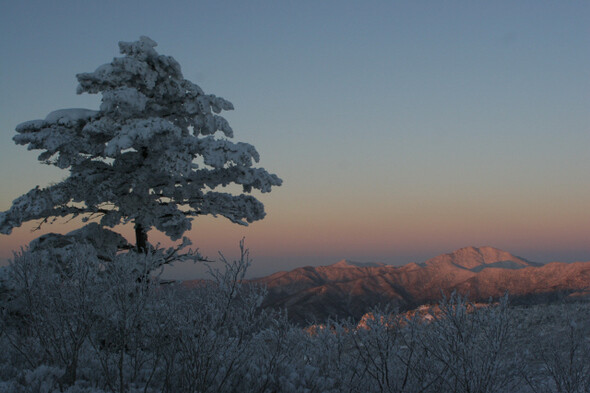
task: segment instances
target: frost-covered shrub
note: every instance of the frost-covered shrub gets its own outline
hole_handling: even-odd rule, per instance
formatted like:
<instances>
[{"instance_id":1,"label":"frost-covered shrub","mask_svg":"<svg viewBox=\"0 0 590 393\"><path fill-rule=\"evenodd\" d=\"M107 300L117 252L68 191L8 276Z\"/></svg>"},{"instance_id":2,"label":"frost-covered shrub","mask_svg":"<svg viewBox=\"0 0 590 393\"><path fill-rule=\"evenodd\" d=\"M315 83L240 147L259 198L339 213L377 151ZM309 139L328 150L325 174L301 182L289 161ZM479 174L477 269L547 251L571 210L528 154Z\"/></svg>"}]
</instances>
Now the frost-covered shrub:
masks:
<instances>
[{"instance_id":1,"label":"frost-covered shrub","mask_svg":"<svg viewBox=\"0 0 590 393\"><path fill-rule=\"evenodd\" d=\"M322 325L313 327L306 336L307 340L301 340L304 345L303 354L306 363L317 368L319 374L324 376L324 383L330 383L330 387L340 392L349 392L362 391L364 383L363 379L364 373L359 371L361 363L361 359L355 351L355 337L356 322L349 320L328 320Z\"/></svg>"},{"instance_id":2,"label":"frost-covered shrub","mask_svg":"<svg viewBox=\"0 0 590 393\"><path fill-rule=\"evenodd\" d=\"M91 330L97 321L95 309L101 291L100 264L88 246L82 245L69 251L66 257L58 259L49 257L42 253L23 252L16 254L8 269L9 280L12 284L10 299L6 304L6 336L16 351L16 355L32 368L47 364L64 369L65 373L60 377L60 382L70 386L77 378L76 374L80 353Z\"/></svg>"},{"instance_id":3,"label":"frost-covered shrub","mask_svg":"<svg viewBox=\"0 0 590 393\"><path fill-rule=\"evenodd\" d=\"M135 381L147 382L150 371L157 367L157 361L151 353L150 339L158 328L157 324L162 318L158 313L162 311L158 304L158 279L147 274L161 264L156 255L131 252L114 256L112 262L106 263L100 275L101 290L94 311L98 329L93 329L88 338L99 364L105 384L111 389L121 390L125 386Z\"/></svg>"},{"instance_id":4,"label":"frost-covered shrub","mask_svg":"<svg viewBox=\"0 0 590 393\"><path fill-rule=\"evenodd\" d=\"M440 380L440 376L432 372L434 359L429 356L423 345L429 327L420 318L411 318L384 310L374 310L364 318L358 329L353 336L355 345L354 352L361 361L361 369L365 384L370 384L376 392L413 392L436 391L435 387Z\"/></svg>"},{"instance_id":5,"label":"frost-covered shrub","mask_svg":"<svg viewBox=\"0 0 590 393\"><path fill-rule=\"evenodd\" d=\"M174 323L170 332L173 338L166 353L167 369L171 371L167 378L173 391L202 392L230 391L242 369L251 356L249 344L256 330L260 328L257 318L265 318L257 309L261 301L261 293L243 287L239 280L243 274L244 264L229 264L224 272L219 274L214 282L205 282L201 286L188 290L184 288L175 288L172 302Z\"/></svg>"},{"instance_id":6,"label":"frost-covered shrub","mask_svg":"<svg viewBox=\"0 0 590 393\"><path fill-rule=\"evenodd\" d=\"M572 304L550 305L543 308L535 307L533 312L527 313L524 325L529 326L536 326L535 333L522 337L520 346L525 348L524 354L526 363L531 365L522 375L527 384L536 392L583 393L590 392L590 303L570 303Z\"/></svg>"},{"instance_id":7,"label":"frost-covered shrub","mask_svg":"<svg viewBox=\"0 0 590 393\"><path fill-rule=\"evenodd\" d=\"M436 383L441 391L458 392L494 392L510 390L510 383L514 382L514 371L516 362L509 355L509 349L511 326L508 310L507 297L502 298L498 304L485 307L477 307L469 303L459 295L454 294L449 298L444 298L439 305L440 313L434 313L434 318L424 331L423 347L427 357L433 360L427 371L437 379Z\"/></svg>"},{"instance_id":8,"label":"frost-covered shrub","mask_svg":"<svg viewBox=\"0 0 590 393\"><path fill-rule=\"evenodd\" d=\"M203 386L212 386L211 391L221 391L224 386L234 386L235 377L247 362L255 334L267 325L268 315L259 309L265 290L240 283L249 263L247 251L242 248L242 259L232 263L225 261L225 270L214 272L213 281L204 282L199 288L161 287L157 278L148 274L161 264L162 254L129 253L114 255L106 262L96 257L87 244L61 251L58 259L45 252L20 252L6 270L4 282L10 283L9 295L2 302L1 342L11 350L2 354L2 374L8 379L21 379L33 370L47 366L62 372L53 383L64 388L85 380L109 391L124 391L140 386L157 391L202 391ZM18 368L10 368L9 364L17 364Z\"/></svg>"}]
</instances>

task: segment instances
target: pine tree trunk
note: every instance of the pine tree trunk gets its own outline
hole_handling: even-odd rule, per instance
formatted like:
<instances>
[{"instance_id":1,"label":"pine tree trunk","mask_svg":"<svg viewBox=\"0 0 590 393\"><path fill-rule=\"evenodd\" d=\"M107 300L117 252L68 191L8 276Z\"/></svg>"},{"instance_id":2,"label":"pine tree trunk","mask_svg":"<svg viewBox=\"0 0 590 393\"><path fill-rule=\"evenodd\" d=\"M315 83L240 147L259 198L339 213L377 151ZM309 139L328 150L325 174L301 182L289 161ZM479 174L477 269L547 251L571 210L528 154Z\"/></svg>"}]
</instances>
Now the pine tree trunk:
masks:
<instances>
[{"instance_id":1,"label":"pine tree trunk","mask_svg":"<svg viewBox=\"0 0 590 393\"><path fill-rule=\"evenodd\" d=\"M140 224L135 222L136 247L138 253L147 253L147 232L145 228Z\"/></svg>"}]
</instances>

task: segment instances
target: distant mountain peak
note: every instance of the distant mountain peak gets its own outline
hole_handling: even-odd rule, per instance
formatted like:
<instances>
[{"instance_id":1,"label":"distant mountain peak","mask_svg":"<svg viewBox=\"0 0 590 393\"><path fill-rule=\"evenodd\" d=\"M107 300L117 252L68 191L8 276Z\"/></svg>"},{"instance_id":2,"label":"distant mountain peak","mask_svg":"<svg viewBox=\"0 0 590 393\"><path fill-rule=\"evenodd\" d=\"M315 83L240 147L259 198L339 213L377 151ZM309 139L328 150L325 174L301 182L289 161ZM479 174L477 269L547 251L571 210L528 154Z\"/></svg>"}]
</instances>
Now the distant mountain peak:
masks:
<instances>
[{"instance_id":1,"label":"distant mountain peak","mask_svg":"<svg viewBox=\"0 0 590 393\"><path fill-rule=\"evenodd\" d=\"M471 246L458 249L452 252L435 257L427 261L425 265L434 266L440 266L451 265L476 272L483 270L485 268L490 268L494 267L499 268L517 269L532 266L539 266L539 264L532 262L520 257L512 255L508 252L489 246L475 247Z\"/></svg>"}]
</instances>

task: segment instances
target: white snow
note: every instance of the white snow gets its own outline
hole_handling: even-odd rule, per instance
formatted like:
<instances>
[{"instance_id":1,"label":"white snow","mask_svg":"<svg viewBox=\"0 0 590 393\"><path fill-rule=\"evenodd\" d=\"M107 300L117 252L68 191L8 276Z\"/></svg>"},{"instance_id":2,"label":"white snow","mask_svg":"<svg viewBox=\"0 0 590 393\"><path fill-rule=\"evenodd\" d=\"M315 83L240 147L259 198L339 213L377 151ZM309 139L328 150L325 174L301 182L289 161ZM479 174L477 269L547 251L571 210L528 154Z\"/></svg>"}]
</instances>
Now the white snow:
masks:
<instances>
[{"instance_id":1,"label":"white snow","mask_svg":"<svg viewBox=\"0 0 590 393\"><path fill-rule=\"evenodd\" d=\"M54 111L48 114L44 120L48 123L54 123L65 126L71 126L75 123L81 120L87 120L97 115L99 112L95 110L86 109L82 108L71 108L69 109L63 109Z\"/></svg>"}]
</instances>

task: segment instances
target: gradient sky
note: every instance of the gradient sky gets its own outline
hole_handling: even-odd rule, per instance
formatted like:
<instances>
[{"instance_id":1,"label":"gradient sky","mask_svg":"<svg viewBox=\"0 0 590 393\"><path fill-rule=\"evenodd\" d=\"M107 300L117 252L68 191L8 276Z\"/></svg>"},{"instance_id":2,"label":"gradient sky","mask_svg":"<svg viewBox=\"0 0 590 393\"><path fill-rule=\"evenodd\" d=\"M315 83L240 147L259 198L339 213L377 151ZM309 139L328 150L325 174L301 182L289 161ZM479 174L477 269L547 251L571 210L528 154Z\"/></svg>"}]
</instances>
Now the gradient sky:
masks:
<instances>
[{"instance_id":1,"label":"gradient sky","mask_svg":"<svg viewBox=\"0 0 590 393\"><path fill-rule=\"evenodd\" d=\"M0 11L0 212L9 208L12 200L38 185L44 186L68 176L66 172L37 163L37 154L11 142L17 123L44 117L53 110L75 107L99 108L99 96L77 96L75 73L90 72L118 55L117 41L133 41L145 34L159 43L157 50L178 60L186 77L210 93L229 99L237 109L225 114L235 132L235 140L252 143L262 155L260 165L284 179L284 185L269 194L258 195L266 206L267 217L245 229L222 218L196 218L189 236L203 253L214 259L218 250L235 257L239 240L244 237L254 259L253 276L305 265L331 264L343 258L399 264L423 260L465 246L493 246L539 262L590 260L590 2L500 1L489 2L363 1L176 1L93 1L53 1L3 1ZM31 224L15 230L11 236L0 235L0 259L7 259L13 251L46 231L65 232L75 228L76 223L47 226L42 232L31 233ZM167 274L177 277L193 278L201 270L193 265L179 265ZM169 244L163 236L150 232L150 240Z\"/></svg>"}]
</instances>

